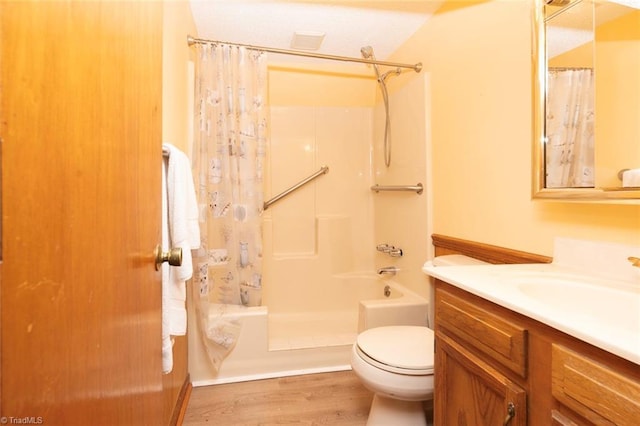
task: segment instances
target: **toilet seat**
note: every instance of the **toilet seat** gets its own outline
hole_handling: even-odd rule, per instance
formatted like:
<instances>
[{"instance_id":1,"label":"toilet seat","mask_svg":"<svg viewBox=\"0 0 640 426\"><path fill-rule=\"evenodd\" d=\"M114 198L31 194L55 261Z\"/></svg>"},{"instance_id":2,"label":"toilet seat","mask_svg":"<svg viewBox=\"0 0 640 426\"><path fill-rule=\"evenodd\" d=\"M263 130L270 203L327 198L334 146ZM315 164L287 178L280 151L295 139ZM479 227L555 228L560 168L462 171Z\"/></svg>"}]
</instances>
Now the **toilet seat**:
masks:
<instances>
[{"instance_id":1,"label":"toilet seat","mask_svg":"<svg viewBox=\"0 0 640 426\"><path fill-rule=\"evenodd\" d=\"M418 326L387 326L369 329L359 334L356 343L355 348L359 356L368 363L383 370L395 373L409 375L432 375L434 360L434 336L433 331L426 327Z\"/></svg>"}]
</instances>

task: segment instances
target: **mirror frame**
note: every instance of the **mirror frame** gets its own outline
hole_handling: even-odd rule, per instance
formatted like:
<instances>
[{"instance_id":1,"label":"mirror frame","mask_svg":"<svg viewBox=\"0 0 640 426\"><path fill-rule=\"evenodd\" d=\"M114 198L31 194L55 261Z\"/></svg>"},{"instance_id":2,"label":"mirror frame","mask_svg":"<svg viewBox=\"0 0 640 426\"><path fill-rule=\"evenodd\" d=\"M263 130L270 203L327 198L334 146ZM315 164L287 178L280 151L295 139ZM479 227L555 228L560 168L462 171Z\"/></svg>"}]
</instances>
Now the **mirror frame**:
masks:
<instances>
[{"instance_id":1,"label":"mirror frame","mask_svg":"<svg viewBox=\"0 0 640 426\"><path fill-rule=\"evenodd\" d=\"M624 189L578 188L545 188L545 161L544 157L545 147L545 105L547 64L546 53L546 38L544 14L545 0L533 0L532 5L532 105L533 130L532 135L532 199L540 199L579 202L589 202L623 204L640 204L640 190L632 189L628 190Z\"/></svg>"}]
</instances>

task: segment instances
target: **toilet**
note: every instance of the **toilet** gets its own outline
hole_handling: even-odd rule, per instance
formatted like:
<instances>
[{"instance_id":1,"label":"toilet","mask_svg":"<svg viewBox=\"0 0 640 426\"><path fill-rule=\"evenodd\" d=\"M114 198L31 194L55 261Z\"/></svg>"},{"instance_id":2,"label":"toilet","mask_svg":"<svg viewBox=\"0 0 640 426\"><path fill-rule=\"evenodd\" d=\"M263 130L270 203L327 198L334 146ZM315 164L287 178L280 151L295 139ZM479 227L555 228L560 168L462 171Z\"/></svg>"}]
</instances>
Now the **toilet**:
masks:
<instances>
[{"instance_id":1,"label":"toilet","mask_svg":"<svg viewBox=\"0 0 640 426\"><path fill-rule=\"evenodd\" d=\"M430 328L418 326L385 326L366 330L359 334L352 348L351 361L352 370L360 379L365 387L375 393L367 422L367 426L378 425L427 425L422 402L433 398L434 333Z\"/></svg>"},{"instance_id":2,"label":"toilet","mask_svg":"<svg viewBox=\"0 0 640 426\"><path fill-rule=\"evenodd\" d=\"M422 402L433 399L434 385L434 333L430 328L421 326L409 326L395 325L368 329L359 334L352 348L351 359L351 367L366 388L375 393L366 426L387 425L426 426L427 422ZM462 255L439 256L432 261L435 266L444 266L484 264L484 262Z\"/></svg>"}]
</instances>

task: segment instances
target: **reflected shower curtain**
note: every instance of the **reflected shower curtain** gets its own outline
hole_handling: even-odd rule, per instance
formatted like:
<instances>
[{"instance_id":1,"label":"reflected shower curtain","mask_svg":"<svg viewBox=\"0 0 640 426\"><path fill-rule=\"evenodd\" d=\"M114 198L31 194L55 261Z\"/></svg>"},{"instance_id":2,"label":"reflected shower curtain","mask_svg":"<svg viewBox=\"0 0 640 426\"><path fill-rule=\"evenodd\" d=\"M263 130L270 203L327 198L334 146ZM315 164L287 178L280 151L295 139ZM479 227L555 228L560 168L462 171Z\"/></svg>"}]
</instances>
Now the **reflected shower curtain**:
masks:
<instances>
[{"instance_id":1,"label":"reflected shower curtain","mask_svg":"<svg viewBox=\"0 0 640 426\"><path fill-rule=\"evenodd\" d=\"M236 341L241 326L232 314L245 306L256 306L261 304L262 244L261 213L263 209L263 169L266 149L267 127L266 83L266 53L235 46L203 44L197 46L195 89L193 171L200 213L201 248L194 259L194 299L204 344L213 364L217 369Z\"/></svg>"},{"instance_id":2,"label":"reflected shower curtain","mask_svg":"<svg viewBox=\"0 0 640 426\"><path fill-rule=\"evenodd\" d=\"M547 87L546 120L546 134L547 138L545 151L546 167L546 188L589 187L594 187L594 74L592 69L555 69L551 68L548 74Z\"/></svg>"}]
</instances>

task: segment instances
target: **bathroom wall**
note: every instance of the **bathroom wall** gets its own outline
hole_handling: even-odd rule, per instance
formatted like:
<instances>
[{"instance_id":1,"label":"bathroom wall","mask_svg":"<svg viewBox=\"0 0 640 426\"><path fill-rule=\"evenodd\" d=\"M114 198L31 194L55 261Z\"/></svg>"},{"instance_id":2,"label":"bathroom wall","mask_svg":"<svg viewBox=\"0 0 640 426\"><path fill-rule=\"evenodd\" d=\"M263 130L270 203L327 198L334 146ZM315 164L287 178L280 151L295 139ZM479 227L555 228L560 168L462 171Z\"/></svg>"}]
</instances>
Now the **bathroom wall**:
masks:
<instances>
[{"instance_id":1,"label":"bathroom wall","mask_svg":"<svg viewBox=\"0 0 640 426\"><path fill-rule=\"evenodd\" d=\"M536 201L531 200L532 100L531 79L531 1L504 1L478 2L449 2L389 59L404 62L423 62L425 73L430 75L431 131L433 167L433 232L551 256L554 237L559 236L634 244L640 244L640 206ZM407 74L389 82L393 92L409 81L421 77ZM389 218L388 227L398 226L399 221Z\"/></svg>"},{"instance_id":2,"label":"bathroom wall","mask_svg":"<svg viewBox=\"0 0 640 426\"><path fill-rule=\"evenodd\" d=\"M189 154L192 133L191 122L193 107L193 88L188 86L193 72L189 70L189 62L194 60L194 50L187 45L187 35L197 36L197 32L195 27L188 0L164 0L163 48L163 111L162 129L163 141L170 143Z\"/></svg>"}]
</instances>

